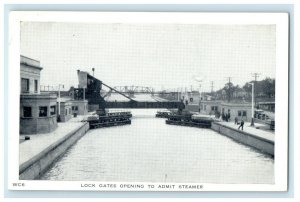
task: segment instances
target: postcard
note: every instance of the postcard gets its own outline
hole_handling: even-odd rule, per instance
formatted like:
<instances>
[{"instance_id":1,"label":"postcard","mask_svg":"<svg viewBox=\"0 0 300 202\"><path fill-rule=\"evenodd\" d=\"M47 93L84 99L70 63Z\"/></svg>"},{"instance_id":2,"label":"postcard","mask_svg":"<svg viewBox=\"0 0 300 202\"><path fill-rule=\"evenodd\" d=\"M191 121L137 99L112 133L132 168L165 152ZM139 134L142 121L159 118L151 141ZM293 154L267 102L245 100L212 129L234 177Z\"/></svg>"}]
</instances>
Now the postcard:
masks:
<instances>
[{"instance_id":1,"label":"postcard","mask_svg":"<svg viewBox=\"0 0 300 202\"><path fill-rule=\"evenodd\" d=\"M37 11L15 11L10 13L9 36L9 74L8 161L8 186L10 190L69 190L92 191L286 191L288 171L288 123L289 17L287 13L234 13L168 12L71 12Z\"/></svg>"}]
</instances>

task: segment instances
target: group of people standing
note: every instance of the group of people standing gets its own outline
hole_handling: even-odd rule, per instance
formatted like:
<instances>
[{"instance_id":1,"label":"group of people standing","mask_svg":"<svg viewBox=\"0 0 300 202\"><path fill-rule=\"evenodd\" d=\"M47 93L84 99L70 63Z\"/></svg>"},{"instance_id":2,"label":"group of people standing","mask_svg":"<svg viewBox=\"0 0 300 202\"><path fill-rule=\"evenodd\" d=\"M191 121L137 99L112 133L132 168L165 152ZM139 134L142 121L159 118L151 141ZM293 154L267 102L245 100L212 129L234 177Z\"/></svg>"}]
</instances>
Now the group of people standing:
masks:
<instances>
[{"instance_id":1,"label":"group of people standing","mask_svg":"<svg viewBox=\"0 0 300 202\"><path fill-rule=\"evenodd\" d=\"M222 113L222 120L227 122L230 121L230 113L225 113L227 114Z\"/></svg>"}]
</instances>

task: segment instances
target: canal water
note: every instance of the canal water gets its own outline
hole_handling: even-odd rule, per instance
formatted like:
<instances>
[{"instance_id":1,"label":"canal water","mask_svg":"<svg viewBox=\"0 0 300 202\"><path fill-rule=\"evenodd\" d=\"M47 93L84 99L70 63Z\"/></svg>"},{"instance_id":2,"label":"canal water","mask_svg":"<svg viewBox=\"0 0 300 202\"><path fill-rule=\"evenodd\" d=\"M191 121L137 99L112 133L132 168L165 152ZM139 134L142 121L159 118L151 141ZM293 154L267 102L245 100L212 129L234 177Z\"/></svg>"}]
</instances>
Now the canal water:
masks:
<instances>
[{"instance_id":1,"label":"canal water","mask_svg":"<svg viewBox=\"0 0 300 202\"><path fill-rule=\"evenodd\" d=\"M209 129L204 129L170 125L165 125L165 119L154 117L156 109L131 109L133 116L131 125L91 130L74 145L53 165L51 169L42 176L40 180L72 180L85 181L146 182L167 182L232 183L246 184L257 183L270 184L274 183L274 160L268 156L265 155L244 145L238 143Z\"/></svg>"}]
</instances>

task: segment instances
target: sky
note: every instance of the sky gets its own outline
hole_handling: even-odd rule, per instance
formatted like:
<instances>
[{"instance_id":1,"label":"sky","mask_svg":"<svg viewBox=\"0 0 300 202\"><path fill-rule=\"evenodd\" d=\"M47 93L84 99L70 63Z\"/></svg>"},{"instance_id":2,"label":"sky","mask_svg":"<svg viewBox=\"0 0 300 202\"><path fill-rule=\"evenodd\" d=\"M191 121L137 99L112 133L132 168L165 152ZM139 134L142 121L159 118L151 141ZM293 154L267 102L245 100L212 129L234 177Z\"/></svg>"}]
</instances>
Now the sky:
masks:
<instances>
[{"instance_id":1,"label":"sky","mask_svg":"<svg viewBox=\"0 0 300 202\"><path fill-rule=\"evenodd\" d=\"M67 91L70 86L78 86L77 70L86 71L92 74L92 68L95 68L95 77L111 86L145 86L152 87L156 90L176 90L189 89L198 90L201 79L201 91L210 91L213 82L213 90L217 90L223 87L230 76L233 84L243 86L245 82L253 80L252 73L260 73L258 81L268 77L275 78L276 56L276 25L213 25L205 24L201 25L181 24L98 24L76 23L34 22L21 22L21 55L39 60L43 69L41 73L41 85L57 86L62 83Z\"/></svg>"}]
</instances>

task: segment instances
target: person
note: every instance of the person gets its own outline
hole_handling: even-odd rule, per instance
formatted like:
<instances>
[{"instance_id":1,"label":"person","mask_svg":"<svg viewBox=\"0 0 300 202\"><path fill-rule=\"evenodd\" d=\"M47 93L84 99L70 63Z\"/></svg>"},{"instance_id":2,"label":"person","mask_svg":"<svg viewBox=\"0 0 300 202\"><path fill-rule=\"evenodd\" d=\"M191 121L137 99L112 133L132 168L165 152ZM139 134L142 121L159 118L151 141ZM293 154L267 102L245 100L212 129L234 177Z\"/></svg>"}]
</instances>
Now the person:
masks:
<instances>
[{"instance_id":1,"label":"person","mask_svg":"<svg viewBox=\"0 0 300 202\"><path fill-rule=\"evenodd\" d=\"M244 122L242 118L239 128L238 126L238 131L241 127L243 131Z\"/></svg>"},{"instance_id":2,"label":"person","mask_svg":"<svg viewBox=\"0 0 300 202\"><path fill-rule=\"evenodd\" d=\"M239 118L235 117L235 124L238 125L238 119Z\"/></svg>"}]
</instances>

